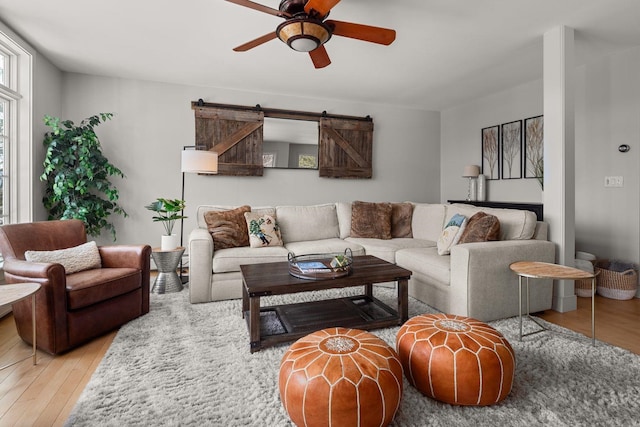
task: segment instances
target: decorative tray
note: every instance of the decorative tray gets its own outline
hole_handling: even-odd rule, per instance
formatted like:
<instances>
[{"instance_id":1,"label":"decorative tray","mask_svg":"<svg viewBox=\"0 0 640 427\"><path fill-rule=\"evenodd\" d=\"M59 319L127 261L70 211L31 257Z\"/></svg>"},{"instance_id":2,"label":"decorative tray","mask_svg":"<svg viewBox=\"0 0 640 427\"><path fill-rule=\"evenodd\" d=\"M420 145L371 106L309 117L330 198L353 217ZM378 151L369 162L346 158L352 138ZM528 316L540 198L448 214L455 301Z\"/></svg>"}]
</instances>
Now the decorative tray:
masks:
<instances>
[{"instance_id":1,"label":"decorative tray","mask_svg":"<svg viewBox=\"0 0 640 427\"><path fill-rule=\"evenodd\" d=\"M315 280L339 278L350 274L352 268L353 258L352 252L348 247L344 253L311 254L296 256L292 253L288 254L289 266L289 272L292 276L303 279Z\"/></svg>"}]
</instances>

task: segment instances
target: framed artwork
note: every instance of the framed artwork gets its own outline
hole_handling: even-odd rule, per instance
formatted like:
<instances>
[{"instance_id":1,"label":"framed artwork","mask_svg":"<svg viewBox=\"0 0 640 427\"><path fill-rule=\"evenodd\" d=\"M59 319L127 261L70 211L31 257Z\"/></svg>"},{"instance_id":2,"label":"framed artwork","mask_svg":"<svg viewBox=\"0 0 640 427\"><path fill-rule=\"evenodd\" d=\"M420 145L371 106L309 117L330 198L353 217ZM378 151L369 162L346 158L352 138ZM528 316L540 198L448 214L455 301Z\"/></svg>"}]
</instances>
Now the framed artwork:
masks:
<instances>
[{"instance_id":1,"label":"framed artwork","mask_svg":"<svg viewBox=\"0 0 640 427\"><path fill-rule=\"evenodd\" d=\"M274 152L272 153L264 152L262 156L263 160L263 167L268 168L275 168L276 166L276 155L278 155Z\"/></svg>"},{"instance_id":2,"label":"framed artwork","mask_svg":"<svg viewBox=\"0 0 640 427\"><path fill-rule=\"evenodd\" d=\"M499 167L500 157L499 143L500 127L496 125L482 129L482 151L481 174L485 175L490 180L495 180L500 179Z\"/></svg>"},{"instance_id":3,"label":"framed artwork","mask_svg":"<svg viewBox=\"0 0 640 427\"><path fill-rule=\"evenodd\" d=\"M522 120L501 124L501 173L502 179L518 179L522 178Z\"/></svg>"},{"instance_id":4,"label":"framed artwork","mask_svg":"<svg viewBox=\"0 0 640 427\"><path fill-rule=\"evenodd\" d=\"M524 175L525 178L539 178L543 176L543 150L544 146L543 131L543 115L539 116L533 117L524 120L524 164L525 162Z\"/></svg>"}]
</instances>

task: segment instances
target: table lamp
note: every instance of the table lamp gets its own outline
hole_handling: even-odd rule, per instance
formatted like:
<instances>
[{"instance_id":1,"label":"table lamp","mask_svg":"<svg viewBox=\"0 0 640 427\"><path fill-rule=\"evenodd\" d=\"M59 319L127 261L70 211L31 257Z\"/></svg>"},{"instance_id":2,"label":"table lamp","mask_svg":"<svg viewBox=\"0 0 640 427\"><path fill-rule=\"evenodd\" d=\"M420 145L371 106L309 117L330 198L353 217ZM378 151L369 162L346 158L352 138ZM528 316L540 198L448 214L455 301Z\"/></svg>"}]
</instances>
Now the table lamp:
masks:
<instances>
[{"instance_id":1,"label":"table lamp","mask_svg":"<svg viewBox=\"0 0 640 427\"><path fill-rule=\"evenodd\" d=\"M480 169L479 166L475 165L468 165L464 167L463 177L468 178L468 190L467 201L471 201L472 200L471 195L471 189L472 179L474 179L478 177L480 173Z\"/></svg>"}]
</instances>

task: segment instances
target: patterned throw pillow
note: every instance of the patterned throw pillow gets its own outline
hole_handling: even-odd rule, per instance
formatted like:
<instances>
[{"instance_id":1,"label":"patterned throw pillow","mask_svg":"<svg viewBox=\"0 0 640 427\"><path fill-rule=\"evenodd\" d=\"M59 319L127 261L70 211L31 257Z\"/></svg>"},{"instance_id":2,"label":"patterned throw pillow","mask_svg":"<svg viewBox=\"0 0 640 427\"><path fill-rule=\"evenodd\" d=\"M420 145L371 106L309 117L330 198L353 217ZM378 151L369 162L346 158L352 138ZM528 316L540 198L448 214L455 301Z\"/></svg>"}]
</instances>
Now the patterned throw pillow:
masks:
<instances>
[{"instance_id":1,"label":"patterned throw pillow","mask_svg":"<svg viewBox=\"0 0 640 427\"><path fill-rule=\"evenodd\" d=\"M477 242L494 241L499 240L500 234L500 222L496 216L480 211L473 215L469 220L457 244Z\"/></svg>"},{"instance_id":2,"label":"patterned throw pillow","mask_svg":"<svg viewBox=\"0 0 640 427\"><path fill-rule=\"evenodd\" d=\"M250 246L254 248L272 246L283 246L283 242L281 238L279 227L276 220L275 215L263 214L255 212L246 212L244 215L246 220L246 224L248 229Z\"/></svg>"},{"instance_id":3,"label":"patterned throw pillow","mask_svg":"<svg viewBox=\"0 0 640 427\"><path fill-rule=\"evenodd\" d=\"M354 201L352 205L351 230L350 237L365 238L391 239L391 220L392 208L391 203L377 203Z\"/></svg>"},{"instance_id":4,"label":"patterned throw pillow","mask_svg":"<svg viewBox=\"0 0 640 427\"><path fill-rule=\"evenodd\" d=\"M204 218L207 225L207 229L213 238L214 244L214 250L227 248L249 246L249 237L247 229L247 225L244 214L251 211L251 207L247 205L235 209L222 211L209 211L204 214Z\"/></svg>"},{"instance_id":5,"label":"patterned throw pillow","mask_svg":"<svg viewBox=\"0 0 640 427\"><path fill-rule=\"evenodd\" d=\"M78 246L65 249L49 251L24 251L25 259L30 262L53 263L61 264L64 268L66 274L69 274L91 269L96 269L101 268L101 259L97 245L93 240L84 244Z\"/></svg>"},{"instance_id":6,"label":"patterned throw pillow","mask_svg":"<svg viewBox=\"0 0 640 427\"><path fill-rule=\"evenodd\" d=\"M407 202L405 203L392 203L391 226L391 238L412 238L412 225L413 204Z\"/></svg>"},{"instance_id":7,"label":"patterned throw pillow","mask_svg":"<svg viewBox=\"0 0 640 427\"><path fill-rule=\"evenodd\" d=\"M455 214L446 225L442 232L442 233L437 242L438 255L449 255L451 247L457 244L467 224L467 218L464 216L459 214Z\"/></svg>"}]
</instances>

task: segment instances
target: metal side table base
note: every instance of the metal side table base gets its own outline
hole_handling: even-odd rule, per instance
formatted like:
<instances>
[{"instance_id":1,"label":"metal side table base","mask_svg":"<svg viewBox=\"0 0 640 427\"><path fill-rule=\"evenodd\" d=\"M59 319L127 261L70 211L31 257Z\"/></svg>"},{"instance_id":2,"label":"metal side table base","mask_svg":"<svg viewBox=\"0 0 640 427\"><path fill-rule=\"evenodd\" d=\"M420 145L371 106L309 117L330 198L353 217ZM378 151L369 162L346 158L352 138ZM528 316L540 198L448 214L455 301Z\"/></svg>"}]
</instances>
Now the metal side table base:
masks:
<instances>
[{"instance_id":1,"label":"metal side table base","mask_svg":"<svg viewBox=\"0 0 640 427\"><path fill-rule=\"evenodd\" d=\"M168 251L163 251L154 249L152 252L152 256L157 267L158 271L158 275L154 282L152 289L153 293L161 294L173 292L180 292L183 288L183 283L176 271L179 262L185 250L185 247L179 247L174 250Z\"/></svg>"}]
</instances>

